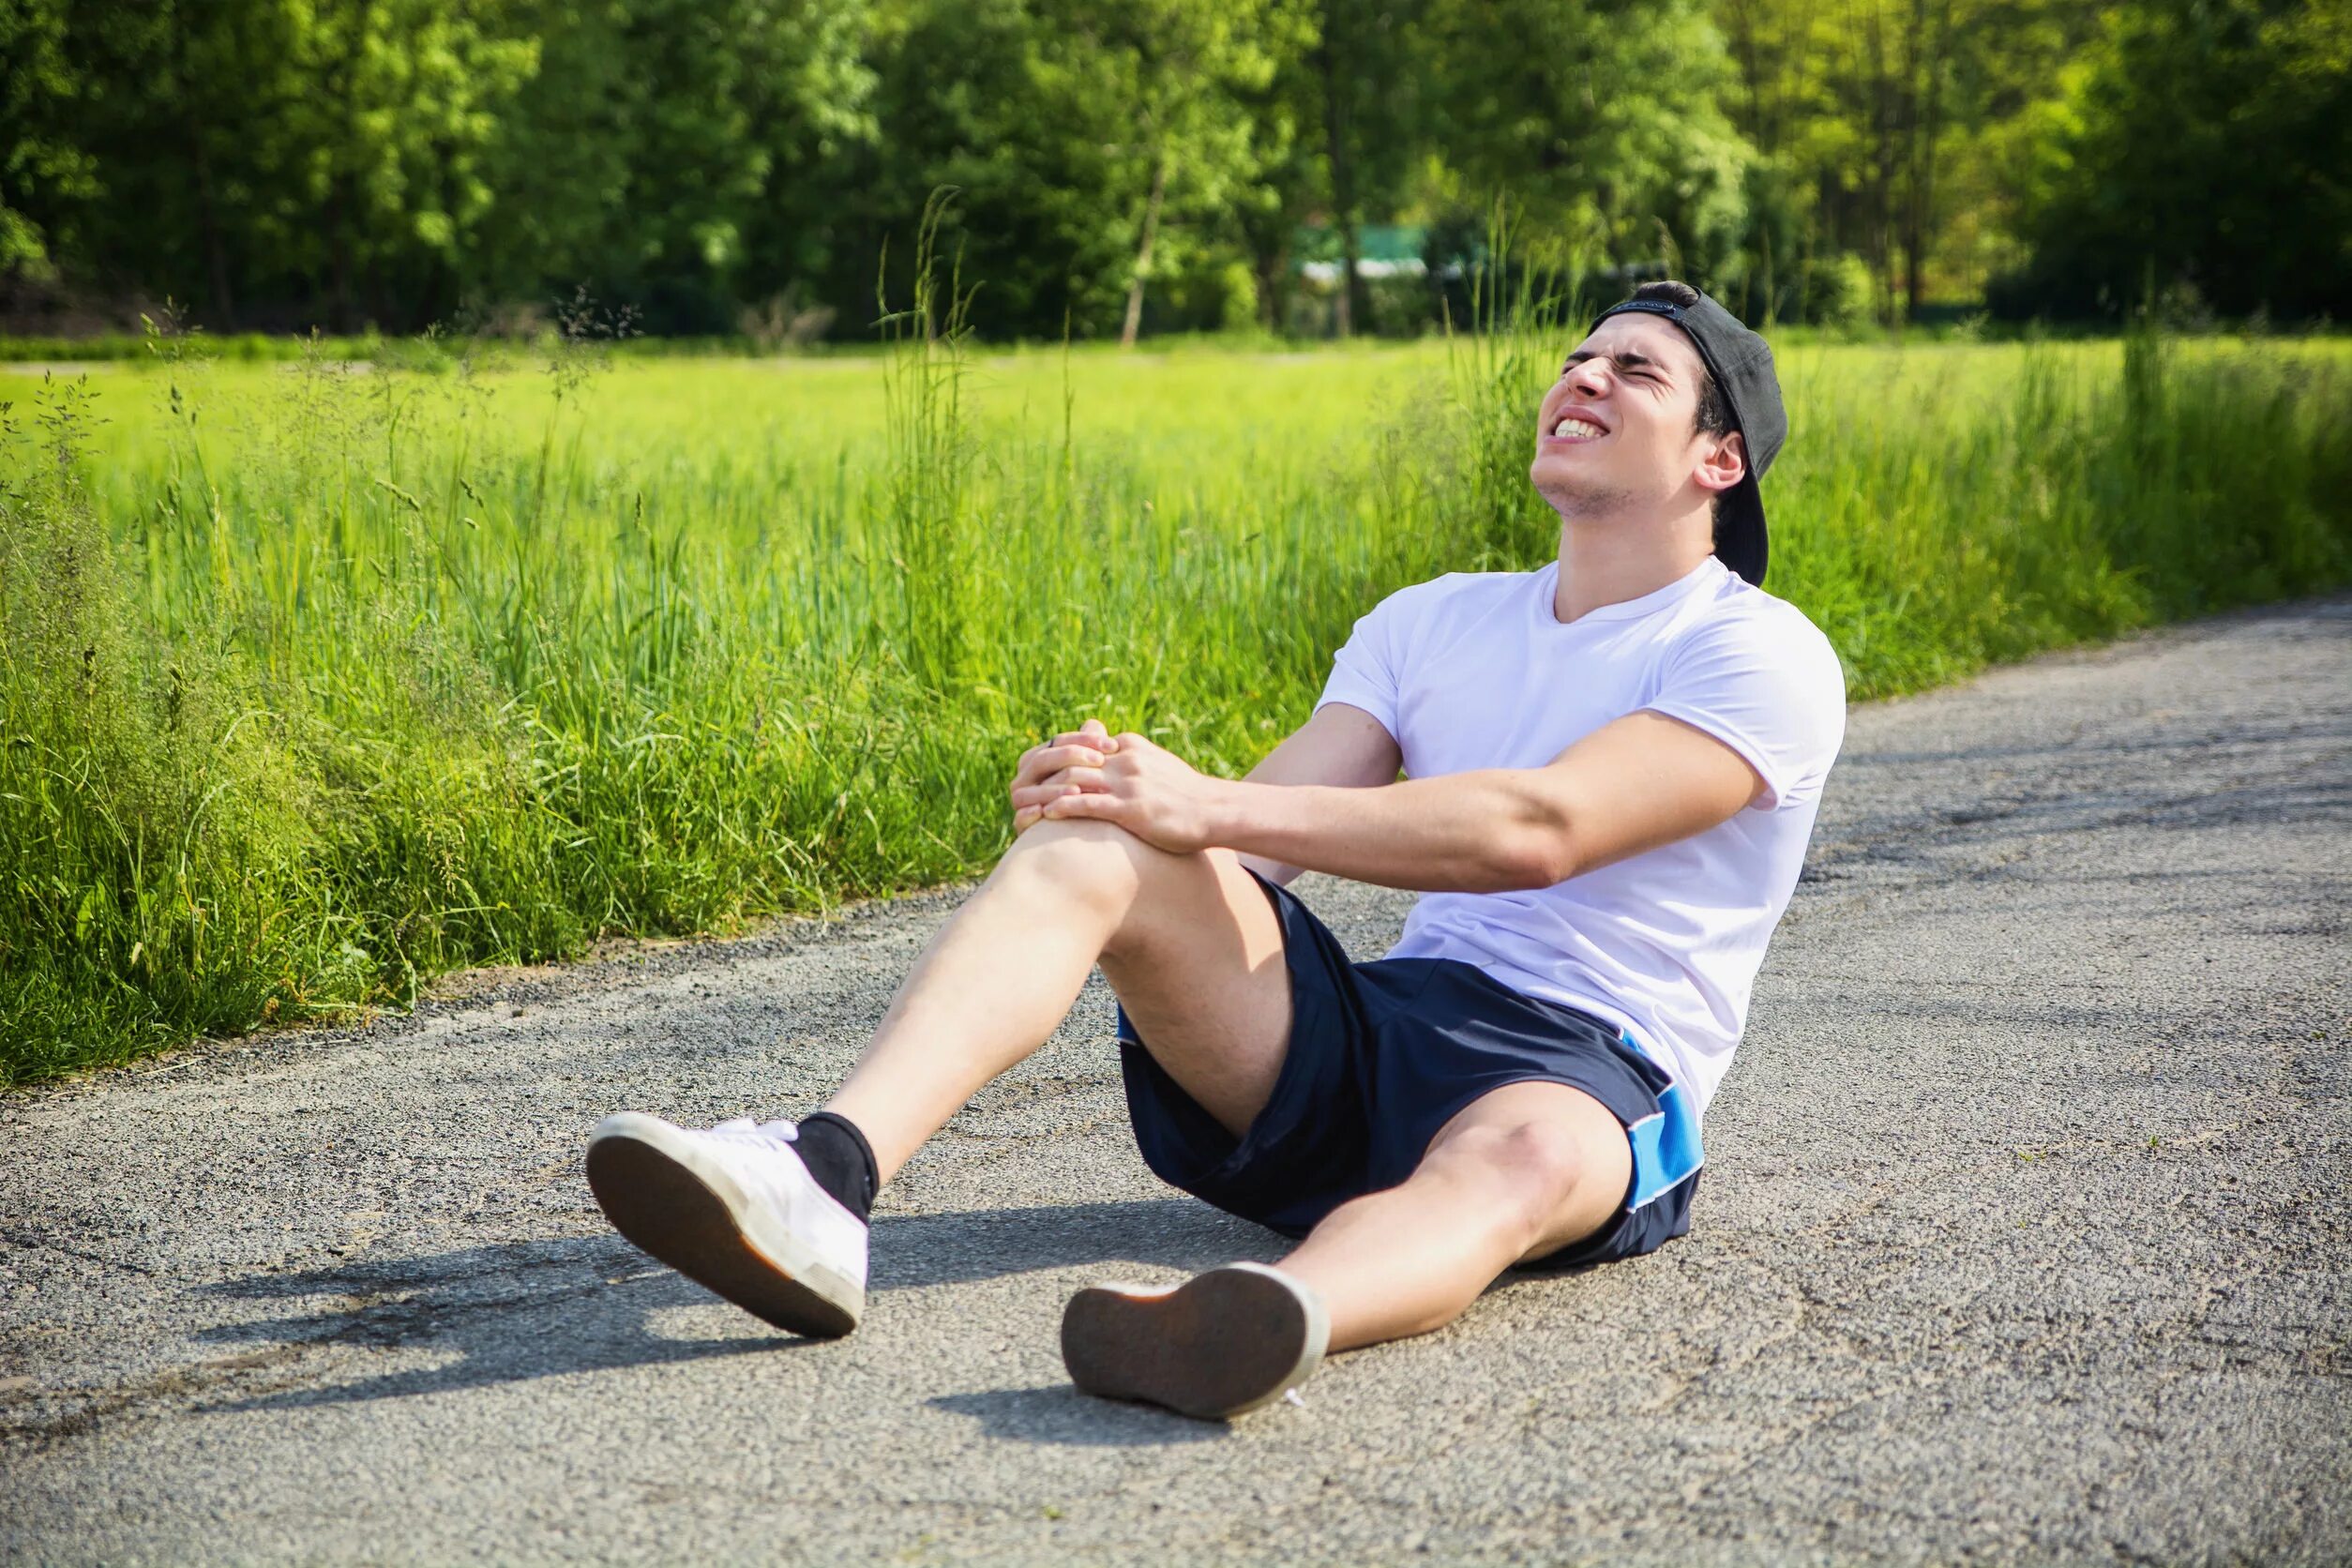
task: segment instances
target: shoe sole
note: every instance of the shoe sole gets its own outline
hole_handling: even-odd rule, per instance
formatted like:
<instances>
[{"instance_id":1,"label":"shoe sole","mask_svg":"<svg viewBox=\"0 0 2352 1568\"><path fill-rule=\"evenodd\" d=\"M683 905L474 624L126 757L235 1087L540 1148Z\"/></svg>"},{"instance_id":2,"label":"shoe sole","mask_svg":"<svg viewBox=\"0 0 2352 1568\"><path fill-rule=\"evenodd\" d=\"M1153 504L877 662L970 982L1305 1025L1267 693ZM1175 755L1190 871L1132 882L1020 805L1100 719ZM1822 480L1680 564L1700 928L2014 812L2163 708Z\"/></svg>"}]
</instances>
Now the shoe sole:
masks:
<instances>
[{"instance_id":1,"label":"shoe sole","mask_svg":"<svg viewBox=\"0 0 2352 1568\"><path fill-rule=\"evenodd\" d=\"M800 1334L830 1338L845 1335L856 1326L863 1303L862 1286L825 1267L777 1228L752 1218L754 1208L727 1172L698 1160L694 1150L664 1136L671 1129L653 1118L613 1117L591 1142L586 1158L586 1176L598 1205L622 1236L653 1258L778 1329ZM756 1241L748 1229L776 1231Z\"/></svg>"},{"instance_id":2,"label":"shoe sole","mask_svg":"<svg viewBox=\"0 0 2352 1568\"><path fill-rule=\"evenodd\" d=\"M1116 1285L1093 1286L1075 1294L1064 1310L1061 1341L1066 1368L1081 1392L1113 1399L1147 1401L1199 1419L1227 1419L1272 1402L1304 1380L1320 1361L1328 1341L1328 1319L1319 1299L1307 1288L1261 1264L1235 1264L1209 1271L1171 1289Z\"/></svg>"}]
</instances>

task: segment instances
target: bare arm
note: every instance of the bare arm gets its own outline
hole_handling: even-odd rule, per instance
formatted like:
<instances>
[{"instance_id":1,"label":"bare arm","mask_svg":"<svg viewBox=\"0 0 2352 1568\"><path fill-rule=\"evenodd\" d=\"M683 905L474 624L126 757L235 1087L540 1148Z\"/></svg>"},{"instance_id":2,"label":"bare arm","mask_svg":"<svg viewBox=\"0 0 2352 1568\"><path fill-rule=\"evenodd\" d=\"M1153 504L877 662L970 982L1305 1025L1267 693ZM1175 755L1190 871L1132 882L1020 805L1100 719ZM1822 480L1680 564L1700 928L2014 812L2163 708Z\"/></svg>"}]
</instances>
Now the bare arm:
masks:
<instances>
[{"instance_id":1,"label":"bare arm","mask_svg":"<svg viewBox=\"0 0 2352 1568\"><path fill-rule=\"evenodd\" d=\"M1479 770L1368 787L1390 755L1357 729L1355 745L1313 746L1319 767L1352 756L1355 785L1209 778L1137 732L1109 736L1110 756L1094 751L1016 792L1017 826L1042 818L1108 821L1173 853L1224 845L1256 865L1313 869L1374 883L1424 891L1497 892L1545 887L1710 828L1732 817L1764 791L1758 774L1727 744L1660 713L1639 712L1615 720L1578 741L1541 767ZM1290 753L1277 766L1286 780L1317 776L1304 765L1293 773Z\"/></svg>"},{"instance_id":2,"label":"bare arm","mask_svg":"<svg viewBox=\"0 0 2352 1568\"><path fill-rule=\"evenodd\" d=\"M1348 703L1332 702L1320 708L1245 775L1244 785L1365 789L1395 783L1402 762L1400 746L1375 716ZM1287 884L1300 874L1300 866L1244 850L1240 852L1244 863L1276 884Z\"/></svg>"},{"instance_id":3,"label":"bare arm","mask_svg":"<svg viewBox=\"0 0 2352 1568\"><path fill-rule=\"evenodd\" d=\"M1395 783L1402 764L1401 748L1377 718L1352 705L1334 703L1323 706L1257 764L1242 782L1254 788L1311 786L1358 789ZM1103 788L1103 767L1124 741L1133 750L1145 747L1141 735L1112 737L1099 720L1090 718L1081 726L1033 749L1020 758L1010 791L1017 837L1044 817L1049 803L1067 792ZM1243 862L1279 885L1298 876L1300 867L1268 856L1243 853ZM1233 788L1231 781L1192 776L1201 784Z\"/></svg>"},{"instance_id":4,"label":"bare arm","mask_svg":"<svg viewBox=\"0 0 2352 1568\"><path fill-rule=\"evenodd\" d=\"M1541 768L1479 770L1365 789L1333 789L1315 784L1271 790L1256 778L1223 786L1214 807L1209 837L1258 861L1302 867L1379 884L1417 890L1489 892L1545 886L1708 829L1728 819L1761 792L1761 780L1744 760L1714 737L1663 715L1638 712L1604 726Z\"/></svg>"}]
</instances>

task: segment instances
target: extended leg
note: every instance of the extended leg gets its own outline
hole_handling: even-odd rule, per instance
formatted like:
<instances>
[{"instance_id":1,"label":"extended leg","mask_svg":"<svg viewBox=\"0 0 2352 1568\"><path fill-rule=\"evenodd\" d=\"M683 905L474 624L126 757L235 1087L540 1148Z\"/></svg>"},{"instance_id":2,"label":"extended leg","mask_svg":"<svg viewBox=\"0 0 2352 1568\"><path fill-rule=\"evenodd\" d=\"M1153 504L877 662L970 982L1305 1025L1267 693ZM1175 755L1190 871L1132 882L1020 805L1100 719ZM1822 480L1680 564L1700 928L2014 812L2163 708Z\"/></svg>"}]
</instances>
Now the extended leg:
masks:
<instances>
[{"instance_id":1,"label":"extended leg","mask_svg":"<svg viewBox=\"0 0 2352 1568\"><path fill-rule=\"evenodd\" d=\"M826 1108L863 1129L885 1181L984 1084L1037 1048L1062 1021L1098 960L1161 1063L1198 1102L1234 1131L1245 1127L1270 1093L1289 1035L1290 1004L1279 924L1259 885L1227 850L1171 855L1110 824L1072 821L1037 823L1024 834L926 950L892 1002L870 1045Z\"/></svg>"},{"instance_id":2,"label":"extended leg","mask_svg":"<svg viewBox=\"0 0 2352 1568\"><path fill-rule=\"evenodd\" d=\"M1336 1350L1433 1330L1455 1319L1506 1268L1594 1234L1621 1206L1632 1178L1631 1151L1623 1126L1597 1099L1561 1083L1527 1082L1507 1086L1475 1101L1441 1129L1411 1177L1398 1186L1357 1199L1336 1209L1277 1267L1318 1290L1330 1316L1330 1349Z\"/></svg>"},{"instance_id":3,"label":"extended leg","mask_svg":"<svg viewBox=\"0 0 2352 1568\"><path fill-rule=\"evenodd\" d=\"M1198 1417L1229 1417L1269 1402L1310 1374L1324 1352L1432 1330L1457 1317L1504 1268L1595 1233L1622 1203L1633 1171L1623 1126L1596 1099L1566 1085L1531 1082L1506 1086L1482 1097L1447 1123L1407 1182L1336 1208L1296 1250L1272 1269L1247 1262L1207 1271L1174 1288L1103 1284L1078 1292L1065 1308L1061 1331L1064 1362L1081 1390L1112 1397L1148 1400Z\"/></svg>"}]
</instances>

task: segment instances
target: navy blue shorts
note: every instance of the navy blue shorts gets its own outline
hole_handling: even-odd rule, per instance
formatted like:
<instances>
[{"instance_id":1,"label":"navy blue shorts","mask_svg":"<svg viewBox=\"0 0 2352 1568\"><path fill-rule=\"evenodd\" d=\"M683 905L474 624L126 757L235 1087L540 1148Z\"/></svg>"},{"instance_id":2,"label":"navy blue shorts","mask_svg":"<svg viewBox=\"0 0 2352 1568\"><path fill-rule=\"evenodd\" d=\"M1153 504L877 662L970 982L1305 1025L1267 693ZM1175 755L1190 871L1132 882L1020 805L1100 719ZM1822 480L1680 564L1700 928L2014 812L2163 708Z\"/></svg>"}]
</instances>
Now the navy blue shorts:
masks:
<instances>
[{"instance_id":1,"label":"navy blue shorts","mask_svg":"<svg viewBox=\"0 0 2352 1568\"><path fill-rule=\"evenodd\" d=\"M1341 1202L1403 1183L1444 1124L1475 1099L1513 1082L1552 1080L1596 1097L1629 1129L1635 1172L1621 1212L1597 1233L1536 1260L1541 1269L1593 1264L1646 1253L1686 1232L1702 1154L1689 1093L1612 1026L1583 1012L1518 992L1458 959L1396 958L1355 963L1333 933L1293 894L1260 877L1282 925L1294 1015L1285 1059L1267 1106L1238 1140L1184 1091L1149 1054L1123 1006L1116 1011L1123 1073L1137 1140L1147 1165L1165 1181L1223 1210L1292 1236L1303 1235Z\"/></svg>"}]
</instances>

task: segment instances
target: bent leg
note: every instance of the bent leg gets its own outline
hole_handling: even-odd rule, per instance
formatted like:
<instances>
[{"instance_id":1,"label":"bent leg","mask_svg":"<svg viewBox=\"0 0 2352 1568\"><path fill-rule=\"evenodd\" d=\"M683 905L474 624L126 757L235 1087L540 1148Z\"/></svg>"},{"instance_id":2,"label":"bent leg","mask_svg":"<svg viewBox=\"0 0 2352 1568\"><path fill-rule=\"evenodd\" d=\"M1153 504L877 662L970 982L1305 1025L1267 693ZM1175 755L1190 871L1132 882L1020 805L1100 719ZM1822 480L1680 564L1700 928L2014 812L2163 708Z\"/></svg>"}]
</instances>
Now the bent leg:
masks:
<instances>
[{"instance_id":1,"label":"bent leg","mask_svg":"<svg viewBox=\"0 0 2352 1568\"><path fill-rule=\"evenodd\" d=\"M1330 1315L1330 1349L1336 1350L1435 1330L1455 1319L1506 1268L1593 1235L1622 1205L1632 1179L1632 1153L1624 1127L1600 1101L1577 1089L1553 1082L1523 1082L1498 1089L1466 1107L1440 1131L1411 1176L1398 1186L1355 1199L1334 1210L1277 1267L1318 1289Z\"/></svg>"},{"instance_id":2,"label":"bent leg","mask_svg":"<svg viewBox=\"0 0 2352 1568\"><path fill-rule=\"evenodd\" d=\"M1062 1021L1098 961L1158 1061L1209 1112L1239 1132L1266 1102L1289 1037L1290 1003L1279 922L1260 887L1229 851L1170 854L1109 823L1057 820L1027 829L926 950L894 998L872 1041L826 1108L851 1120L866 1134L885 1181L984 1084L1036 1049Z\"/></svg>"}]
</instances>

